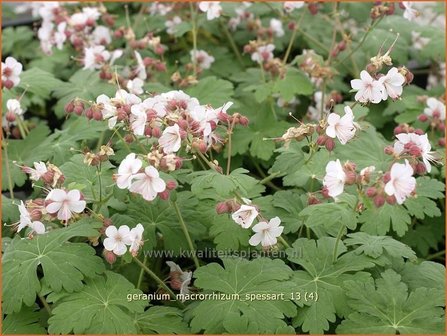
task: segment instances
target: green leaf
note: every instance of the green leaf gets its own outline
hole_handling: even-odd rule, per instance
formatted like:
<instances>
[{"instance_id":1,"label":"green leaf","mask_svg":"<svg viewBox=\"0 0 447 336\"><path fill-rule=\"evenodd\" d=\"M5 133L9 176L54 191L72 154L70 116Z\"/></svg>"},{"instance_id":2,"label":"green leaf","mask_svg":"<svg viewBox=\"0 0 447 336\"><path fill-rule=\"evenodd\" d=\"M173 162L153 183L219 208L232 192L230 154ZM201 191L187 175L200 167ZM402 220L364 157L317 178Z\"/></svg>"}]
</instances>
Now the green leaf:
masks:
<instances>
[{"instance_id":1,"label":"green leaf","mask_svg":"<svg viewBox=\"0 0 447 336\"><path fill-rule=\"evenodd\" d=\"M222 300L207 300L199 302L191 311L192 317L191 326L192 332L217 333L241 333L270 334L275 333L278 329L288 327L283 318L295 316L296 312L294 304L288 300L288 296L295 288L289 280L294 272L279 259L272 260L265 258L258 258L251 261L235 258L224 258L222 266L216 263L211 263L198 269L194 273L196 286L203 289L203 293L209 293L236 294L235 298L230 296ZM257 294L273 295L277 294L280 298L249 300L250 296Z\"/></svg>"},{"instance_id":2,"label":"green leaf","mask_svg":"<svg viewBox=\"0 0 447 336\"><path fill-rule=\"evenodd\" d=\"M12 199L7 197L2 194L2 222L11 224L18 221L20 216L18 208L16 204L14 204Z\"/></svg>"},{"instance_id":3,"label":"green leaf","mask_svg":"<svg viewBox=\"0 0 447 336\"><path fill-rule=\"evenodd\" d=\"M216 108L222 105L231 100L231 98L234 94L233 85L231 82L211 76L201 79L198 84L187 89L185 92L191 96L197 98L201 104L209 104Z\"/></svg>"},{"instance_id":4,"label":"green leaf","mask_svg":"<svg viewBox=\"0 0 447 336\"><path fill-rule=\"evenodd\" d=\"M150 308L143 313L138 315L136 318L136 324L143 334L190 334L190 330L186 322L183 321L181 310L173 307L155 306Z\"/></svg>"},{"instance_id":5,"label":"green leaf","mask_svg":"<svg viewBox=\"0 0 447 336\"><path fill-rule=\"evenodd\" d=\"M119 274L107 271L104 276L97 277L93 279L88 279L80 291L63 297L57 301L57 306L52 310L53 315L49 320L49 328L48 330L50 334L65 334L73 332L75 334L133 334L137 333L137 328L134 322L134 313L143 313L145 305L147 307L147 300L140 299L134 300L128 300L134 296L143 294L139 289L135 289L133 284Z\"/></svg>"},{"instance_id":6,"label":"green leaf","mask_svg":"<svg viewBox=\"0 0 447 336\"><path fill-rule=\"evenodd\" d=\"M337 329L337 333L403 334L420 334L443 333L444 327L444 312L442 308L445 304L444 299L444 293L438 289L420 288L410 291L405 283L401 282L401 276L392 270L388 270L382 273L381 278L374 281L371 277L366 281L346 281L345 286L346 293L349 298L348 304L355 312L348 316Z\"/></svg>"},{"instance_id":7,"label":"green leaf","mask_svg":"<svg viewBox=\"0 0 447 336\"><path fill-rule=\"evenodd\" d=\"M216 250L238 250L242 247L248 246L248 242L251 233L250 230L243 229L240 225L236 224L228 215L215 215L210 218L211 225L210 230L210 235L215 238L213 240L216 245ZM215 212L214 208L212 211Z\"/></svg>"},{"instance_id":8,"label":"green leaf","mask_svg":"<svg viewBox=\"0 0 447 336\"><path fill-rule=\"evenodd\" d=\"M445 291L445 266L439 263L428 261L424 261L419 264L410 263L406 263L404 268L401 272L402 278L404 282L408 285L409 289L413 290L419 288L419 287L434 288Z\"/></svg>"},{"instance_id":9,"label":"green leaf","mask_svg":"<svg viewBox=\"0 0 447 336\"><path fill-rule=\"evenodd\" d=\"M396 232L398 236L402 237L408 229L408 227L411 222L411 218L406 210L403 206L395 205L390 205L386 203L385 205L379 208L373 207L367 209L358 217L358 222L362 224L361 230L372 235L384 235L392 229Z\"/></svg>"},{"instance_id":10,"label":"green leaf","mask_svg":"<svg viewBox=\"0 0 447 336\"><path fill-rule=\"evenodd\" d=\"M39 324L40 316L39 311L32 307L25 307L20 312L8 314L3 321L2 330L2 335L19 334L46 334L46 331L44 327Z\"/></svg>"},{"instance_id":11,"label":"green leaf","mask_svg":"<svg viewBox=\"0 0 447 336\"><path fill-rule=\"evenodd\" d=\"M381 256L386 252L390 256L394 257L398 256L414 260L416 259L416 254L410 247L388 236L373 236L363 232L358 232L354 233L348 234L348 238L343 242L348 246L357 246L355 250L356 254L364 254L375 259Z\"/></svg>"},{"instance_id":12,"label":"green leaf","mask_svg":"<svg viewBox=\"0 0 447 336\"><path fill-rule=\"evenodd\" d=\"M19 311L23 303L30 307L35 301L36 293L40 291L41 286L38 275L38 267L40 266L50 288L55 291L65 290L71 292L81 289L83 285L82 281L87 277L93 277L104 271L104 265L101 259L95 255L95 250L84 243L72 243L67 241L73 237L93 237L98 235L98 231L94 229L95 225L91 220L86 219L65 228L57 229L45 234L35 236L32 240L16 238L11 241L3 256L3 291L4 309L6 313Z\"/></svg>"},{"instance_id":13,"label":"green leaf","mask_svg":"<svg viewBox=\"0 0 447 336\"><path fill-rule=\"evenodd\" d=\"M37 95L41 97L46 98L50 95L50 93L60 87L64 83L53 76L53 74L35 67L30 69L22 72L20 76L21 82L20 80L19 87Z\"/></svg>"},{"instance_id":14,"label":"green leaf","mask_svg":"<svg viewBox=\"0 0 447 336\"><path fill-rule=\"evenodd\" d=\"M190 173L193 178L191 185L191 191L200 199L207 198L216 199L220 199L228 197L234 197L233 193L237 191L241 192L243 196L251 198L258 195L264 191L265 187L260 184L258 180L248 175L248 171L242 168L234 169L229 175L224 175L212 170L201 171Z\"/></svg>"},{"instance_id":15,"label":"green leaf","mask_svg":"<svg viewBox=\"0 0 447 336\"><path fill-rule=\"evenodd\" d=\"M289 101L296 95L311 95L314 91L312 83L309 79L305 74L298 70L293 68L289 68L284 78L276 81L274 88L274 92L277 92L285 101Z\"/></svg>"},{"instance_id":16,"label":"green leaf","mask_svg":"<svg viewBox=\"0 0 447 336\"><path fill-rule=\"evenodd\" d=\"M360 280L368 278L369 274L358 271L375 266L367 257L350 252L346 253L346 246L340 241L335 254L337 258L333 263L336 240L335 238L325 237L315 241L302 238L297 240L287 252L289 260L301 266L305 270L295 271L293 280L296 284L296 289L303 293L317 293L319 299L315 301L306 301L302 299L296 302L300 307L297 316L293 321L295 327L300 326L304 332L320 334L329 329L329 322L335 322L337 315L341 317L346 315L350 311L346 304L346 298L345 291L342 287L343 281L356 279Z\"/></svg>"},{"instance_id":17,"label":"green leaf","mask_svg":"<svg viewBox=\"0 0 447 336\"><path fill-rule=\"evenodd\" d=\"M425 197L433 199L440 199L445 198L444 191L445 193L445 185L441 181L425 176L417 178L417 183L416 190L418 197Z\"/></svg>"}]
</instances>

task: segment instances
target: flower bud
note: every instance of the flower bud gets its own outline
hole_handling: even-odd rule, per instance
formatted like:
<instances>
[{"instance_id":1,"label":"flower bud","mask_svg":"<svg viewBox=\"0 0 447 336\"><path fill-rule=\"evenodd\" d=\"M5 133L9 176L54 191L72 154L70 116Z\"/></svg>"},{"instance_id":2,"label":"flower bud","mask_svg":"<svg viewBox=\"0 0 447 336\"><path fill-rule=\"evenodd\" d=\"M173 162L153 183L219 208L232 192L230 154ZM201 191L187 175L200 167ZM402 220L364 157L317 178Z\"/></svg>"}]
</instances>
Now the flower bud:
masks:
<instances>
[{"instance_id":1,"label":"flower bud","mask_svg":"<svg viewBox=\"0 0 447 336\"><path fill-rule=\"evenodd\" d=\"M416 157L419 157L421 154L422 153L420 148L416 145L414 145L410 147L408 151L409 154Z\"/></svg>"},{"instance_id":2,"label":"flower bud","mask_svg":"<svg viewBox=\"0 0 447 336\"><path fill-rule=\"evenodd\" d=\"M394 150L393 146L386 146L384 149L384 153L388 155L392 155L394 154Z\"/></svg>"},{"instance_id":3,"label":"flower bud","mask_svg":"<svg viewBox=\"0 0 447 336\"><path fill-rule=\"evenodd\" d=\"M369 187L366 191L366 195L371 198L375 196L377 193L377 189L374 187Z\"/></svg>"},{"instance_id":4,"label":"flower bud","mask_svg":"<svg viewBox=\"0 0 447 336\"><path fill-rule=\"evenodd\" d=\"M230 211L229 207L227 203L227 202L219 202L218 204L217 202L215 209L217 214L222 214L231 212Z\"/></svg>"},{"instance_id":5,"label":"flower bud","mask_svg":"<svg viewBox=\"0 0 447 336\"><path fill-rule=\"evenodd\" d=\"M165 190L165 191L158 193L158 195L160 198L160 199L164 200L168 200L170 195L170 194L169 190Z\"/></svg>"},{"instance_id":6,"label":"flower bud","mask_svg":"<svg viewBox=\"0 0 447 336\"><path fill-rule=\"evenodd\" d=\"M161 129L159 127L156 127L152 128L152 137L158 138L161 137L162 133Z\"/></svg>"},{"instance_id":7,"label":"flower bud","mask_svg":"<svg viewBox=\"0 0 447 336\"><path fill-rule=\"evenodd\" d=\"M327 150L331 152L334 148L335 147L335 143L334 139L331 138L327 138L326 143L325 141L325 146Z\"/></svg>"},{"instance_id":8,"label":"flower bud","mask_svg":"<svg viewBox=\"0 0 447 336\"><path fill-rule=\"evenodd\" d=\"M324 146L328 138L326 135L319 135L316 141L317 145L322 146Z\"/></svg>"},{"instance_id":9,"label":"flower bud","mask_svg":"<svg viewBox=\"0 0 447 336\"><path fill-rule=\"evenodd\" d=\"M374 197L373 201L376 207L378 208L382 207L385 203L385 197L382 195L378 195Z\"/></svg>"},{"instance_id":10,"label":"flower bud","mask_svg":"<svg viewBox=\"0 0 447 336\"><path fill-rule=\"evenodd\" d=\"M355 183L357 178L357 176L355 172L353 171L345 171L345 182L347 185L351 185Z\"/></svg>"},{"instance_id":11,"label":"flower bud","mask_svg":"<svg viewBox=\"0 0 447 336\"><path fill-rule=\"evenodd\" d=\"M418 120L422 122L426 122L428 119L427 115L423 114L422 114L418 116Z\"/></svg>"},{"instance_id":12,"label":"flower bud","mask_svg":"<svg viewBox=\"0 0 447 336\"><path fill-rule=\"evenodd\" d=\"M240 116L239 121L239 123L243 126L248 126L249 122L249 119L248 118L244 116Z\"/></svg>"},{"instance_id":13,"label":"flower bud","mask_svg":"<svg viewBox=\"0 0 447 336\"><path fill-rule=\"evenodd\" d=\"M318 13L319 7L318 9L318 4L316 3L309 3L308 5L308 9L311 14L312 15L316 15Z\"/></svg>"},{"instance_id":14,"label":"flower bud","mask_svg":"<svg viewBox=\"0 0 447 336\"><path fill-rule=\"evenodd\" d=\"M445 138L440 138L438 141L438 145L442 147L445 147Z\"/></svg>"},{"instance_id":15,"label":"flower bud","mask_svg":"<svg viewBox=\"0 0 447 336\"><path fill-rule=\"evenodd\" d=\"M166 188L169 190L174 190L177 186L177 184L175 180L170 180L166 182Z\"/></svg>"},{"instance_id":16,"label":"flower bud","mask_svg":"<svg viewBox=\"0 0 447 336\"><path fill-rule=\"evenodd\" d=\"M8 122L14 122L16 120L16 116L14 112L10 111L7 112L5 117Z\"/></svg>"},{"instance_id":17,"label":"flower bud","mask_svg":"<svg viewBox=\"0 0 447 336\"><path fill-rule=\"evenodd\" d=\"M388 194L385 199L388 204L392 205L396 204L396 199L394 195L389 196Z\"/></svg>"},{"instance_id":18,"label":"flower bud","mask_svg":"<svg viewBox=\"0 0 447 336\"><path fill-rule=\"evenodd\" d=\"M391 179L390 172L386 172L383 176L383 179L384 183L388 183Z\"/></svg>"},{"instance_id":19,"label":"flower bud","mask_svg":"<svg viewBox=\"0 0 447 336\"><path fill-rule=\"evenodd\" d=\"M312 195L310 195L308 199L308 205L313 205L320 204L321 202L318 198Z\"/></svg>"},{"instance_id":20,"label":"flower bud","mask_svg":"<svg viewBox=\"0 0 447 336\"><path fill-rule=\"evenodd\" d=\"M11 89L14 85L14 83L9 79L8 79L3 82L3 86L8 89Z\"/></svg>"},{"instance_id":21,"label":"flower bud","mask_svg":"<svg viewBox=\"0 0 447 336\"><path fill-rule=\"evenodd\" d=\"M404 129L403 129L402 125L399 125L395 127L394 130L394 135L395 135L399 134L404 133Z\"/></svg>"},{"instance_id":22,"label":"flower bud","mask_svg":"<svg viewBox=\"0 0 447 336\"><path fill-rule=\"evenodd\" d=\"M424 175L427 172L425 164L424 164L421 162L420 162L416 164L415 169L416 174L420 175Z\"/></svg>"},{"instance_id":23,"label":"flower bud","mask_svg":"<svg viewBox=\"0 0 447 336\"><path fill-rule=\"evenodd\" d=\"M53 182L54 176L55 174L53 170L48 170L47 172L42 175L42 179L44 182L45 183L51 185Z\"/></svg>"},{"instance_id":24,"label":"flower bud","mask_svg":"<svg viewBox=\"0 0 447 336\"><path fill-rule=\"evenodd\" d=\"M66 113L72 113L74 110L74 106L75 108L73 101L68 102L65 106L64 109Z\"/></svg>"},{"instance_id":25,"label":"flower bud","mask_svg":"<svg viewBox=\"0 0 447 336\"><path fill-rule=\"evenodd\" d=\"M93 109L90 107L85 110L85 114L86 118L91 119L93 118Z\"/></svg>"},{"instance_id":26,"label":"flower bud","mask_svg":"<svg viewBox=\"0 0 447 336\"><path fill-rule=\"evenodd\" d=\"M97 121L101 121L103 118L102 119L102 115L101 111L100 111L96 109L95 109L93 113L93 119Z\"/></svg>"},{"instance_id":27,"label":"flower bud","mask_svg":"<svg viewBox=\"0 0 447 336\"><path fill-rule=\"evenodd\" d=\"M426 133L421 129L415 129L414 132L415 134L419 135L423 135Z\"/></svg>"},{"instance_id":28,"label":"flower bud","mask_svg":"<svg viewBox=\"0 0 447 336\"><path fill-rule=\"evenodd\" d=\"M327 198L331 197L329 195L329 191L327 187L326 186L322 186L324 187L321 189L322 196L327 199Z\"/></svg>"},{"instance_id":29,"label":"flower bud","mask_svg":"<svg viewBox=\"0 0 447 336\"><path fill-rule=\"evenodd\" d=\"M103 255L105 260L111 265L115 263L117 258L117 256L111 251L106 250L104 249Z\"/></svg>"}]
</instances>

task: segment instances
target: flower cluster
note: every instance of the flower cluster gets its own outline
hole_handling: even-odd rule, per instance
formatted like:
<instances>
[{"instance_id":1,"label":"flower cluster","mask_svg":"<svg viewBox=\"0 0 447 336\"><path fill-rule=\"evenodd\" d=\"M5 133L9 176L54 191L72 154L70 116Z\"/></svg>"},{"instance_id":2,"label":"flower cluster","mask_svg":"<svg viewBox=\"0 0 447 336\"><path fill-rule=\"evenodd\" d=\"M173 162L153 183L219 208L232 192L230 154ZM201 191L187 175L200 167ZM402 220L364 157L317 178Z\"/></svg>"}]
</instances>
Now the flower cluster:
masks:
<instances>
[{"instance_id":1,"label":"flower cluster","mask_svg":"<svg viewBox=\"0 0 447 336\"><path fill-rule=\"evenodd\" d=\"M127 246L129 246L129 251L133 257L137 255L140 248L144 243L143 239L143 235L144 229L143 225L139 223L134 228L130 229L127 225L123 225L118 228L112 225L108 226L105 231L106 238L103 240L103 244L106 251L112 252L115 256L121 256L125 254L128 250ZM110 255L108 260L111 259Z\"/></svg>"},{"instance_id":2,"label":"flower cluster","mask_svg":"<svg viewBox=\"0 0 447 336\"><path fill-rule=\"evenodd\" d=\"M180 266L171 261L166 261L166 263L170 268L169 279L169 283L172 289L180 291L180 294L186 294L190 293L190 288L189 286L191 282L192 278L192 271L183 271Z\"/></svg>"},{"instance_id":3,"label":"flower cluster","mask_svg":"<svg viewBox=\"0 0 447 336\"><path fill-rule=\"evenodd\" d=\"M2 79L1 86L10 89L16 86L20 83L20 75L23 68L22 64L12 57L7 57L4 62L1 63Z\"/></svg>"},{"instance_id":4,"label":"flower cluster","mask_svg":"<svg viewBox=\"0 0 447 336\"><path fill-rule=\"evenodd\" d=\"M66 223L76 214L82 213L86 206L86 202L82 194L79 190L74 189L69 191L62 189L52 189L48 194L45 200L45 209L49 214Z\"/></svg>"}]
</instances>

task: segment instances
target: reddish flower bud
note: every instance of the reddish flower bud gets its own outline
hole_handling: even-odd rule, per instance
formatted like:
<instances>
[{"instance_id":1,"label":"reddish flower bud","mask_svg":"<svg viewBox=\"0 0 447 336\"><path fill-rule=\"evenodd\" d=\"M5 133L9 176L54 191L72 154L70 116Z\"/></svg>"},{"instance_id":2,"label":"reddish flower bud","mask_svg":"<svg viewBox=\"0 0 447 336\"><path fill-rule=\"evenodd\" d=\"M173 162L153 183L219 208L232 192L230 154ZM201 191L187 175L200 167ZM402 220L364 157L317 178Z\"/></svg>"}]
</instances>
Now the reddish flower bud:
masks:
<instances>
[{"instance_id":1,"label":"reddish flower bud","mask_svg":"<svg viewBox=\"0 0 447 336\"><path fill-rule=\"evenodd\" d=\"M386 172L383 176L383 179L384 183L388 183L391 179L390 172Z\"/></svg>"},{"instance_id":2,"label":"reddish flower bud","mask_svg":"<svg viewBox=\"0 0 447 336\"><path fill-rule=\"evenodd\" d=\"M111 219L109 218L104 218L103 221L103 226L106 227L113 225L113 223Z\"/></svg>"},{"instance_id":3,"label":"reddish flower bud","mask_svg":"<svg viewBox=\"0 0 447 336\"><path fill-rule=\"evenodd\" d=\"M405 75L405 82L407 85L411 84L414 78L414 74L411 72L407 70L406 74Z\"/></svg>"},{"instance_id":4,"label":"reddish flower bud","mask_svg":"<svg viewBox=\"0 0 447 336\"><path fill-rule=\"evenodd\" d=\"M102 119L102 115L101 111L95 109L93 113L93 119L97 121L101 121L103 118Z\"/></svg>"},{"instance_id":5,"label":"reddish flower bud","mask_svg":"<svg viewBox=\"0 0 447 336\"><path fill-rule=\"evenodd\" d=\"M385 203L385 197L382 195L378 195L374 197L373 201L376 207L378 208L382 207Z\"/></svg>"},{"instance_id":6,"label":"reddish flower bud","mask_svg":"<svg viewBox=\"0 0 447 336\"><path fill-rule=\"evenodd\" d=\"M169 190L165 190L165 191L158 193L158 195L160 198L160 199L164 200L168 200L170 195L170 194Z\"/></svg>"},{"instance_id":7,"label":"reddish flower bud","mask_svg":"<svg viewBox=\"0 0 447 336\"><path fill-rule=\"evenodd\" d=\"M31 219L34 221L40 221L42 217L42 211L40 209L34 208L29 211Z\"/></svg>"},{"instance_id":8,"label":"reddish flower bud","mask_svg":"<svg viewBox=\"0 0 447 336\"><path fill-rule=\"evenodd\" d=\"M162 133L161 129L157 127L153 127L155 128L152 128L152 137L158 138L161 137Z\"/></svg>"},{"instance_id":9,"label":"reddish flower bud","mask_svg":"<svg viewBox=\"0 0 447 336\"><path fill-rule=\"evenodd\" d=\"M308 199L308 205L313 205L320 204L321 202L318 198L312 195L310 195Z\"/></svg>"},{"instance_id":10,"label":"reddish flower bud","mask_svg":"<svg viewBox=\"0 0 447 336\"><path fill-rule=\"evenodd\" d=\"M445 139L446 138L440 138L438 141L438 145L442 147L445 147L445 142L446 144Z\"/></svg>"},{"instance_id":11,"label":"reddish flower bud","mask_svg":"<svg viewBox=\"0 0 447 336\"><path fill-rule=\"evenodd\" d=\"M176 169L180 169L182 167L183 163L183 159L179 157L176 157L176 159L175 163Z\"/></svg>"},{"instance_id":12,"label":"reddish flower bud","mask_svg":"<svg viewBox=\"0 0 447 336\"><path fill-rule=\"evenodd\" d=\"M166 188L169 190L174 190L177 186L177 182L174 180L170 180L166 182Z\"/></svg>"},{"instance_id":13,"label":"reddish flower bud","mask_svg":"<svg viewBox=\"0 0 447 336\"><path fill-rule=\"evenodd\" d=\"M12 81L8 79L3 82L3 86L8 89L11 89L14 85L13 81Z\"/></svg>"},{"instance_id":14,"label":"reddish flower bud","mask_svg":"<svg viewBox=\"0 0 447 336\"><path fill-rule=\"evenodd\" d=\"M144 131L144 135L148 137L151 137L152 131L152 129L148 126L146 126Z\"/></svg>"},{"instance_id":15,"label":"reddish flower bud","mask_svg":"<svg viewBox=\"0 0 447 336\"><path fill-rule=\"evenodd\" d=\"M399 125L395 127L394 130L394 135L400 134L405 132L404 131L404 130L402 126L400 125Z\"/></svg>"},{"instance_id":16,"label":"reddish flower bud","mask_svg":"<svg viewBox=\"0 0 447 336\"><path fill-rule=\"evenodd\" d=\"M239 123L243 126L247 126L249 124L249 120L248 118L244 116L240 116L239 121Z\"/></svg>"},{"instance_id":17,"label":"reddish flower bud","mask_svg":"<svg viewBox=\"0 0 447 336\"><path fill-rule=\"evenodd\" d=\"M293 21L292 21L288 23L288 29L292 31L295 30L296 26L296 23Z\"/></svg>"},{"instance_id":18,"label":"reddish flower bud","mask_svg":"<svg viewBox=\"0 0 447 336\"><path fill-rule=\"evenodd\" d=\"M206 153L207 149L207 146L205 142L204 141L200 141L198 145L198 150L203 153Z\"/></svg>"},{"instance_id":19,"label":"reddish flower bud","mask_svg":"<svg viewBox=\"0 0 447 336\"><path fill-rule=\"evenodd\" d=\"M114 31L113 36L118 39L123 37L124 35L123 31L119 29L119 30Z\"/></svg>"},{"instance_id":20,"label":"reddish flower bud","mask_svg":"<svg viewBox=\"0 0 447 336\"><path fill-rule=\"evenodd\" d=\"M93 110L91 107L85 110L85 115L88 119L92 119L93 117Z\"/></svg>"},{"instance_id":21,"label":"reddish flower bud","mask_svg":"<svg viewBox=\"0 0 447 336\"><path fill-rule=\"evenodd\" d=\"M377 189L374 187L369 187L366 191L366 195L371 198L375 196L377 193Z\"/></svg>"},{"instance_id":22,"label":"reddish flower bud","mask_svg":"<svg viewBox=\"0 0 447 336\"><path fill-rule=\"evenodd\" d=\"M318 136L318 137L316 141L317 145L322 146L324 146L328 138L326 135L322 135Z\"/></svg>"},{"instance_id":23,"label":"reddish flower bud","mask_svg":"<svg viewBox=\"0 0 447 336\"><path fill-rule=\"evenodd\" d=\"M118 108L117 111L117 120L120 121L126 120L128 116L128 113L122 108Z\"/></svg>"},{"instance_id":24,"label":"reddish flower bud","mask_svg":"<svg viewBox=\"0 0 447 336\"><path fill-rule=\"evenodd\" d=\"M327 138L326 143L325 141L325 146L327 150L331 152L334 149L335 145L335 141L331 138Z\"/></svg>"},{"instance_id":25,"label":"reddish flower bud","mask_svg":"<svg viewBox=\"0 0 447 336\"><path fill-rule=\"evenodd\" d=\"M326 186L322 186L324 187L321 189L322 196L327 199L327 198L331 197L329 195L329 191L327 187Z\"/></svg>"},{"instance_id":26,"label":"reddish flower bud","mask_svg":"<svg viewBox=\"0 0 447 336\"><path fill-rule=\"evenodd\" d=\"M438 110L434 110L432 114L433 118L439 118L440 116L440 112Z\"/></svg>"},{"instance_id":27,"label":"reddish flower bud","mask_svg":"<svg viewBox=\"0 0 447 336\"><path fill-rule=\"evenodd\" d=\"M117 258L115 254L111 251L108 251L104 249L103 255L105 260L111 265L115 263Z\"/></svg>"},{"instance_id":28,"label":"reddish flower bud","mask_svg":"<svg viewBox=\"0 0 447 336\"><path fill-rule=\"evenodd\" d=\"M394 154L394 150L393 146L386 146L384 149L384 153L388 155L392 155Z\"/></svg>"},{"instance_id":29,"label":"reddish flower bud","mask_svg":"<svg viewBox=\"0 0 447 336\"><path fill-rule=\"evenodd\" d=\"M230 211L229 207L227 203L227 202L219 202L218 204L217 202L215 209L217 214L222 214L231 212Z\"/></svg>"},{"instance_id":30,"label":"reddish flower bud","mask_svg":"<svg viewBox=\"0 0 447 336\"><path fill-rule=\"evenodd\" d=\"M316 3L310 3L308 4L308 8L309 12L313 15L316 15L318 12L318 4Z\"/></svg>"},{"instance_id":31,"label":"reddish flower bud","mask_svg":"<svg viewBox=\"0 0 447 336\"><path fill-rule=\"evenodd\" d=\"M386 11L386 15L393 15L395 11L395 4L393 3L388 3L388 10Z\"/></svg>"},{"instance_id":32,"label":"reddish flower bud","mask_svg":"<svg viewBox=\"0 0 447 336\"><path fill-rule=\"evenodd\" d=\"M415 169L416 174L420 175L424 175L427 172L425 164L424 164L421 162L420 162L416 164Z\"/></svg>"},{"instance_id":33,"label":"reddish flower bud","mask_svg":"<svg viewBox=\"0 0 447 336\"><path fill-rule=\"evenodd\" d=\"M423 114L422 114L418 116L418 120L422 122L426 122L428 119L427 115Z\"/></svg>"},{"instance_id":34,"label":"reddish flower bud","mask_svg":"<svg viewBox=\"0 0 447 336\"><path fill-rule=\"evenodd\" d=\"M409 154L416 157L419 157L421 154L422 153L420 148L416 145L414 145L410 147L408 151Z\"/></svg>"},{"instance_id":35,"label":"reddish flower bud","mask_svg":"<svg viewBox=\"0 0 447 336\"><path fill-rule=\"evenodd\" d=\"M124 138L125 142L129 144L133 142L134 141L134 137L130 134L127 134Z\"/></svg>"},{"instance_id":36,"label":"reddish flower bud","mask_svg":"<svg viewBox=\"0 0 447 336\"><path fill-rule=\"evenodd\" d=\"M355 183L357 178L357 176L355 172L353 171L346 171L345 173L346 179L345 177L345 182L347 185L351 185Z\"/></svg>"},{"instance_id":37,"label":"reddish flower bud","mask_svg":"<svg viewBox=\"0 0 447 336\"><path fill-rule=\"evenodd\" d=\"M391 196L387 195L385 199L388 204L392 205L396 204L396 199L394 195Z\"/></svg>"},{"instance_id":38,"label":"reddish flower bud","mask_svg":"<svg viewBox=\"0 0 447 336\"><path fill-rule=\"evenodd\" d=\"M344 51L346 48L346 41L343 40L338 43L338 48L340 51Z\"/></svg>"},{"instance_id":39,"label":"reddish flower bud","mask_svg":"<svg viewBox=\"0 0 447 336\"><path fill-rule=\"evenodd\" d=\"M415 129L414 132L415 134L419 135L423 135L426 133L421 129Z\"/></svg>"},{"instance_id":40,"label":"reddish flower bud","mask_svg":"<svg viewBox=\"0 0 447 336\"><path fill-rule=\"evenodd\" d=\"M7 112L5 117L8 122L14 122L16 120L16 116L14 112L10 111Z\"/></svg>"},{"instance_id":41,"label":"reddish flower bud","mask_svg":"<svg viewBox=\"0 0 447 336\"><path fill-rule=\"evenodd\" d=\"M64 109L66 113L72 113L74 110L74 106L75 108L73 101L68 102L65 106Z\"/></svg>"}]
</instances>

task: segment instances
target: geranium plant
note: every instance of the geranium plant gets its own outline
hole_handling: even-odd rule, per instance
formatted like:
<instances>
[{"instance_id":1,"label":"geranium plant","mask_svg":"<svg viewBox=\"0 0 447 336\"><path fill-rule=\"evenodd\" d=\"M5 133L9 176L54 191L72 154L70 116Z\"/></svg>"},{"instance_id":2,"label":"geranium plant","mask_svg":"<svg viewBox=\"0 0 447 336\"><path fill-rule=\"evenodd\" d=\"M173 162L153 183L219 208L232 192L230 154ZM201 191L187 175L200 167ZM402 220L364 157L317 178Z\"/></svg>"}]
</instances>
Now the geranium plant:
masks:
<instances>
[{"instance_id":1,"label":"geranium plant","mask_svg":"<svg viewBox=\"0 0 447 336\"><path fill-rule=\"evenodd\" d=\"M213 2L85 3L33 2L11 7L3 4L4 19L12 24L3 30L2 61L2 234L3 334L242 334L441 334L445 327L445 224L445 8L442 2ZM33 19L32 26L14 26L15 17L24 13Z\"/></svg>"}]
</instances>

